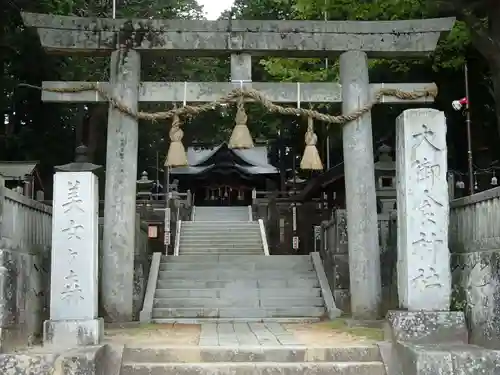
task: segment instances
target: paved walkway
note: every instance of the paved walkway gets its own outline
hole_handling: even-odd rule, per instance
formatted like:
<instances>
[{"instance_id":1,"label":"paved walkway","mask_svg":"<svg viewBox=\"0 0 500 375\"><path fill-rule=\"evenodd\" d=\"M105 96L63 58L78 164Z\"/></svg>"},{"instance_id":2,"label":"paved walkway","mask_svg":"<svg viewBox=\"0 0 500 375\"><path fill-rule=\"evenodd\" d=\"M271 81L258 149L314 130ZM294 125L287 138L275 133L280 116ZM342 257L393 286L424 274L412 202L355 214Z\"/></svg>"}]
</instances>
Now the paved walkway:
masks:
<instances>
[{"instance_id":1,"label":"paved walkway","mask_svg":"<svg viewBox=\"0 0 500 375\"><path fill-rule=\"evenodd\" d=\"M295 338L293 333L285 328L284 326L278 323L205 323L201 325L201 330L199 342L199 346L281 346L286 345L301 346L303 344Z\"/></svg>"},{"instance_id":2,"label":"paved walkway","mask_svg":"<svg viewBox=\"0 0 500 375\"><path fill-rule=\"evenodd\" d=\"M264 346L275 347L279 346L328 347L345 347L373 345L375 341L367 337L359 336L333 329L328 322L320 323L289 324L273 322L260 323L256 322L244 322L224 323L209 322L201 324L163 324L137 325L133 327L106 327L105 338L106 342L124 344L131 347L166 346L187 347L202 346L206 347L215 346L223 347L242 346Z\"/></svg>"}]
</instances>

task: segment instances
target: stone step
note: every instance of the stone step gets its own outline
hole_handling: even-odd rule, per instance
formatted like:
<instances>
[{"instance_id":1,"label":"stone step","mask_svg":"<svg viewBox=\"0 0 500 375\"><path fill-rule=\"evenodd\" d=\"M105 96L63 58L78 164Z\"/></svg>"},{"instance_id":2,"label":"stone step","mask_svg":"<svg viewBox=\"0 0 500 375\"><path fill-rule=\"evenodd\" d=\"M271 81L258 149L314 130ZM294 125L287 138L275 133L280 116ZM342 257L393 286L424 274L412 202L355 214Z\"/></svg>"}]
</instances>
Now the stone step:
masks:
<instances>
[{"instance_id":1,"label":"stone step","mask_svg":"<svg viewBox=\"0 0 500 375\"><path fill-rule=\"evenodd\" d=\"M260 234L259 235L251 236L245 235L241 237L232 237L226 236L222 237L214 236L206 236L197 234L193 234L185 235L181 234L180 243L187 243L202 244L206 245L215 244L215 245L220 244L234 243L241 244L253 244L257 243L261 244L262 242Z\"/></svg>"},{"instance_id":2,"label":"stone step","mask_svg":"<svg viewBox=\"0 0 500 375\"><path fill-rule=\"evenodd\" d=\"M184 251L180 250L180 254L183 255L193 255L214 254L236 255L250 255L263 254L263 250L241 251L234 250L218 251L212 251L210 252L202 250L192 249L190 250Z\"/></svg>"},{"instance_id":3,"label":"stone step","mask_svg":"<svg viewBox=\"0 0 500 375\"><path fill-rule=\"evenodd\" d=\"M275 308L271 307L267 308L243 308L233 307L231 308L153 308L152 315L153 319L164 318L173 318L177 317L188 318L199 318L203 317L210 318L217 318L221 317L232 318L257 318L280 317L321 317L325 315L325 307L297 307Z\"/></svg>"},{"instance_id":4,"label":"stone step","mask_svg":"<svg viewBox=\"0 0 500 375\"><path fill-rule=\"evenodd\" d=\"M221 214L217 213L219 214L211 214L195 215L194 222L204 222L202 221L211 222L217 221L230 222L250 222L249 214L248 213L239 215L229 214Z\"/></svg>"},{"instance_id":5,"label":"stone step","mask_svg":"<svg viewBox=\"0 0 500 375\"><path fill-rule=\"evenodd\" d=\"M181 237L198 238L225 238L233 240L240 239L262 239L260 230L253 229L249 230L237 230L229 228L225 229L218 228L216 229L205 228L195 229L181 229Z\"/></svg>"},{"instance_id":6,"label":"stone step","mask_svg":"<svg viewBox=\"0 0 500 375\"><path fill-rule=\"evenodd\" d=\"M317 280L317 275L311 271L301 272L296 272L288 270L284 270L275 272L263 271L246 271L232 270L202 271L182 271L171 270L167 271L159 271L158 276L160 280L174 279L181 280L221 280L225 281L238 280L288 280L292 279L307 280Z\"/></svg>"},{"instance_id":7,"label":"stone step","mask_svg":"<svg viewBox=\"0 0 500 375\"><path fill-rule=\"evenodd\" d=\"M289 362L293 363L300 362L373 362L381 361L380 351L377 346L360 344L359 346L336 347L309 347L299 346L261 347L240 346L236 348L218 347L195 347L191 346L179 347L178 346L137 348L125 347L123 356L124 362L147 363L195 363L201 361L205 363L224 362L252 362L256 363L269 362Z\"/></svg>"},{"instance_id":8,"label":"stone step","mask_svg":"<svg viewBox=\"0 0 500 375\"><path fill-rule=\"evenodd\" d=\"M238 295L234 295L230 297L224 298L154 298L154 308L223 308L236 306L239 308L249 307L247 308L276 308L299 307L324 307L324 302L322 297L302 297L288 298L268 297L260 298L257 296L248 295L244 290Z\"/></svg>"},{"instance_id":9,"label":"stone step","mask_svg":"<svg viewBox=\"0 0 500 375\"><path fill-rule=\"evenodd\" d=\"M309 255L274 255L268 256L262 255L238 256L216 255L190 256L182 256L162 255L161 262L176 263L215 263L219 264L228 262L240 264L242 263L267 264L300 264L306 262L313 264Z\"/></svg>"},{"instance_id":10,"label":"stone step","mask_svg":"<svg viewBox=\"0 0 500 375\"><path fill-rule=\"evenodd\" d=\"M217 239L211 242L209 241L191 240L186 240L180 239L180 246L191 247L221 248L262 248L262 241L246 241L232 240L222 239L217 242L216 243Z\"/></svg>"},{"instance_id":11,"label":"stone step","mask_svg":"<svg viewBox=\"0 0 500 375\"><path fill-rule=\"evenodd\" d=\"M288 317L266 318L183 318L177 317L179 318L166 318L152 319L152 323L161 324L184 324L191 325L195 324L212 323L250 323L269 323L267 322L286 324L304 324L315 323L321 321L321 319L317 317Z\"/></svg>"},{"instance_id":12,"label":"stone step","mask_svg":"<svg viewBox=\"0 0 500 375\"><path fill-rule=\"evenodd\" d=\"M204 270L208 271L223 270L250 271L283 271L283 270L296 272L305 271L314 271L314 266L310 262L294 263L285 263L281 265L274 262L272 264L258 263L233 263L229 262L217 263L204 262L200 263L183 263L161 262L159 268L160 271L172 270L199 271Z\"/></svg>"},{"instance_id":13,"label":"stone step","mask_svg":"<svg viewBox=\"0 0 500 375\"><path fill-rule=\"evenodd\" d=\"M224 289L157 289L155 293L155 298L221 298L232 297L230 296L241 294L241 289ZM245 290L245 295L247 295L264 298L280 297L284 298L289 297L321 297L321 289L319 288L300 289L296 288L267 289L247 288Z\"/></svg>"},{"instance_id":14,"label":"stone step","mask_svg":"<svg viewBox=\"0 0 500 375\"><path fill-rule=\"evenodd\" d=\"M223 248L198 248L188 247L190 248L183 247L179 247L179 253L187 255L191 255L216 254L237 255L241 254L242 255L264 254L263 249L256 248L252 249Z\"/></svg>"},{"instance_id":15,"label":"stone step","mask_svg":"<svg viewBox=\"0 0 500 375\"><path fill-rule=\"evenodd\" d=\"M192 233L196 233L200 231L204 231L208 233L208 231L224 232L228 235L239 233L260 233L260 228L257 224L245 225L232 225L231 223L227 223L219 222L223 224L215 225L198 224L196 225L188 225L185 221L181 225L181 231Z\"/></svg>"},{"instance_id":16,"label":"stone step","mask_svg":"<svg viewBox=\"0 0 500 375\"><path fill-rule=\"evenodd\" d=\"M188 236L204 236L213 237L215 234L227 236L229 238L237 238L240 236L247 236L250 238L260 238L261 233L259 228L250 228L246 229L226 227L227 228L215 227L186 228L181 225L181 235Z\"/></svg>"},{"instance_id":17,"label":"stone step","mask_svg":"<svg viewBox=\"0 0 500 375\"><path fill-rule=\"evenodd\" d=\"M156 286L161 289L202 289L211 288L218 289L223 288L227 289L244 288L270 288L274 289L279 288L315 288L319 287L319 283L317 279L289 279L291 280L282 279L236 280L183 280L159 279Z\"/></svg>"},{"instance_id":18,"label":"stone step","mask_svg":"<svg viewBox=\"0 0 500 375\"><path fill-rule=\"evenodd\" d=\"M181 229L202 229L215 228L213 229L222 228L229 228L239 230L250 230L260 228L259 223L254 221L213 221L215 222L207 221L183 221L181 225Z\"/></svg>"},{"instance_id":19,"label":"stone step","mask_svg":"<svg viewBox=\"0 0 500 375\"><path fill-rule=\"evenodd\" d=\"M245 253L248 255L253 255L264 254L264 249L257 247L244 247L240 248L236 247L216 247L214 246L210 247L202 246L198 247L194 246L179 246L179 252L185 254L191 252L201 253L199 255L208 254L231 255L240 255Z\"/></svg>"},{"instance_id":20,"label":"stone step","mask_svg":"<svg viewBox=\"0 0 500 375\"><path fill-rule=\"evenodd\" d=\"M385 375L385 368L382 362L317 362L283 363L274 362L266 363L255 363L242 362L238 363L123 363L121 375L229 375L249 375L253 374L258 375L276 374L283 375L297 375L301 374L314 375Z\"/></svg>"}]
</instances>

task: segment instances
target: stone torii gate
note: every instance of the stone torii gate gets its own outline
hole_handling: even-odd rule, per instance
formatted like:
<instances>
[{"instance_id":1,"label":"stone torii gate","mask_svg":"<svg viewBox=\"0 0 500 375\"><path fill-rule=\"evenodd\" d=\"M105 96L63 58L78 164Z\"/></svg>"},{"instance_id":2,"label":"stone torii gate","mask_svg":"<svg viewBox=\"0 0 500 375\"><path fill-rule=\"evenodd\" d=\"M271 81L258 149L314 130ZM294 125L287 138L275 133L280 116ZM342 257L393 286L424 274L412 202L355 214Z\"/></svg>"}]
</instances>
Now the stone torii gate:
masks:
<instances>
[{"instance_id":1,"label":"stone torii gate","mask_svg":"<svg viewBox=\"0 0 500 375\"><path fill-rule=\"evenodd\" d=\"M350 113L368 104L375 91L383 87L400 89L405 91L422 90L430 84L369 84L367 58L420 57L434 51L441 34L450 31L455 21L451 18L419 20L370 22L366 21L260 21L230 20L216 21L96 19L23 13L25 26L36 27L43 47L52 53L111 55L110 82L104 84L117 100L137 112L138 102L211 102L234 89L250 87L260 91L272 101L278 103L317 102L342 102L342 113ZM111 105L109 111L106 170L102 297L106 312L113 321L130 321L132 317L133 269L138 136L138 121ZM372 319L377 318L381 297L381 287L371 117L369 112L343 126L343 136L348 224L351 303L353 318ZM231 54L231 82L216 83L140 82L140 54L169 54L187 56L207 56ZM251 83L251 56L265 56L332 57L340 55L340 83ZM95 92L59 93L44 91L41 100L49 102L93 102L106 100ZM43 82L43 89L79 87L83 82ZM385 103L403 102L394 98L383 97ZM429 97L418 101L432 101Z\"/></svg>"}]
</instances>

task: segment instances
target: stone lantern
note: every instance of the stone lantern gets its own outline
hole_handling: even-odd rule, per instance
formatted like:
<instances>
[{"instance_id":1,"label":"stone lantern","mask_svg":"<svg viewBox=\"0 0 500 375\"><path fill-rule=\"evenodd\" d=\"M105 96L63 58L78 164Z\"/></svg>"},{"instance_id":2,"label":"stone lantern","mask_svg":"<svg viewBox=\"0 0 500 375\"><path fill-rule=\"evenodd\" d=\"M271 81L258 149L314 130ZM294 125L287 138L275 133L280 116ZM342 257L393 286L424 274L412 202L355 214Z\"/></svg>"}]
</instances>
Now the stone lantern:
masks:
<instances>
[{"instance_id":1,"label":"stone lantern","mask_svg":"<svg viewBox=\"0 0 500 375\"><path fill-rule=\"evenodd\" d=\"M376 196L381 205L381 213L389 213L396 208L396 165L395 161L391 155L392 149L390 146L384 144L378 148L379 156L378 160L374 166L375 170L376 188Z\"/></svg>"}]
</instances>

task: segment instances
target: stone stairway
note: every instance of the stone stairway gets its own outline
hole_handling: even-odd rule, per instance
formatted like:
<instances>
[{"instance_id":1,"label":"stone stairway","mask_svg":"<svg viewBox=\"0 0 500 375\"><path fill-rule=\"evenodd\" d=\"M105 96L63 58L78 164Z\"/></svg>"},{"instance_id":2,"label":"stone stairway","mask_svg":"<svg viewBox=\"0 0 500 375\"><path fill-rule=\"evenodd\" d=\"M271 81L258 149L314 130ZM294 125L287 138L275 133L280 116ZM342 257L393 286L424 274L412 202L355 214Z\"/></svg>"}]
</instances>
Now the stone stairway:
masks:
<instances>
[{"instance_id":1,"label":"stone stairway","mask_svg":"<svg viewBox=\"0 0 500 375\"><path fill-rule=\"evenodd\" d=\"M181 227L179 249L179 255L208 255L212 254L231 255L263 255L264 251L259 222L237 221L224 222L218 221L183 221Z\"/></svg>"},{"instance_id":2,"label":"stone stairway","mask_svg":"<svg viewBox=\"0 0 500 375\"><path fill-rule=\"evenodd\" d=\"M281 321L308 320L316 320L325 315L325 305L315 268L309 256L221 255L182 255L178 256L161 256L152 311L152 322L165 323L175 321L202 321L208 319L254 321L276 319Z\"/></svg>"},{"instance_id":3,"label":"stone stairway","mask_svg":"<svg viewBox=\"0 0 500 375\"><path fill-rule=\"evenodd\" d=\"M247 206L195 206L194 209L194 221L223 221L227 222L232 221L251 221L249 207Z\"/></svg>"}]
</instances>

